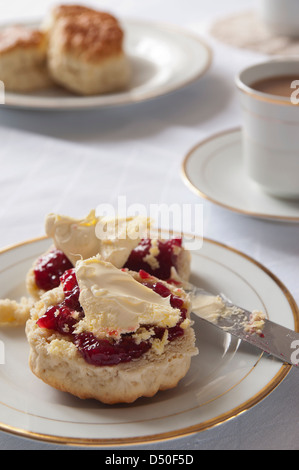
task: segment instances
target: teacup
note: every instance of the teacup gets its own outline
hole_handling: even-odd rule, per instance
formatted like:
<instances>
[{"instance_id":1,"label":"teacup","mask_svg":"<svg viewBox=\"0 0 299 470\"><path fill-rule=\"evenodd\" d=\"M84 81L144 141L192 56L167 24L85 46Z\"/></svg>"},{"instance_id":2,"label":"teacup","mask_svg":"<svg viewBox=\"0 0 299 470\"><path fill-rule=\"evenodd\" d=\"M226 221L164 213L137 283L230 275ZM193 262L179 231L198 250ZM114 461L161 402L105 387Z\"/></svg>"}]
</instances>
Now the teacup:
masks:
<instances>
[{"instance_id":1,"label":"teacup","mask_svg":"<svg viewBox=\"0 0 299 470\"><path fill-rule=\"evenodd\" d=\"M240 73L236 79L236 83L239 90L243 117L243 151L244 167L249 177L267 193L274 196L285 198L299 198L299 65L299 60L274 60L255 65L247 68Z\"/></svg>"},{"instance_id":2,"label":"teacup","mask_svg":"<svg viewBox=\"0 0 299 470\"><path fill-rule=\"evenodd\" d=\"M276 35L281 35L293 37L299 36L299 0L258 0L259 16L269 31Z\"/></svg>"}]
</instances>

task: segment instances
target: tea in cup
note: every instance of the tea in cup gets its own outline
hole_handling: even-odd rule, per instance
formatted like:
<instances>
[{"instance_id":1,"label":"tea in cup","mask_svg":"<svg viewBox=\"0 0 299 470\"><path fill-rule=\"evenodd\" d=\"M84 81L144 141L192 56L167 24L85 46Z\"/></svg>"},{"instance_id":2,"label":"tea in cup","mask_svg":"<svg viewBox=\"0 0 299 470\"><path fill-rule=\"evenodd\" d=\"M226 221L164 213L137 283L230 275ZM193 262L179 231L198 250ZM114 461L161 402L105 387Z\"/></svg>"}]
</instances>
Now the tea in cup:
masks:
<instances>
[{"instance_id":1,"label":"tea in cup","mask_svg":"<svg viewBox=\"0 0 299 470\"><path fill-rule=\"evenodd\" d=\"M271 195L284 198L299 198L299 60L274 60L249 67L242 71L236 79L236 83L239 90L243 117L243 128L242 132L244 168L248 175L262 190Z\"/></svg>"}]
</instances>

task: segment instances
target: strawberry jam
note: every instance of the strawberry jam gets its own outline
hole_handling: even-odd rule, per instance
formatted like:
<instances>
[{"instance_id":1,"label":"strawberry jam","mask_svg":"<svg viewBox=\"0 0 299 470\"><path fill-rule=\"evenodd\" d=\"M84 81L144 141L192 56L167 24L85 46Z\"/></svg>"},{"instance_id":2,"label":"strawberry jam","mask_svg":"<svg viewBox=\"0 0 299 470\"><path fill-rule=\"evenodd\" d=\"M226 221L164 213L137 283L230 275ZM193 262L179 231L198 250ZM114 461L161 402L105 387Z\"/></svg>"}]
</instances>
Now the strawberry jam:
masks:
<instances>
[{"instance_id":1,"label":"strawberry jam","mask_svg":"<svg viewBox=\"0 0 299 470\"><path fill-rule=\"evenodd\" d=\"M78 313L68 308L69 307L60 306L56 306L49 308L45 314L39 319L37 323L39 327L53 330L63 335L73 334L74 327L75 327L78 321Z\"/></svg>"},{"instance_id":2,"label":"strawberry jam","mask_svg":"<svg viewBox=\"0 0 299 470\"><path fill-rule=\"evenodd\" d=\"M57 287L60 285L60 277L66 270L71 269L73 265L61 250L55 249L39 258L34 269L35 280L37 287L43 290L47 291Z\"/></svg>"},{"instance_id":3,"label":"strawberry jam","mask_svg":"<svg viewBox=\"0 0 299 470\"><path fill-rule=\"evenodd\" d=\"M78 322L84 317L84 313L79 301L79 296L80 292L74 269L69 269L60 278L65 295L64 299L60 304L48 308L44 315L37 321L38 327L52 330L66 337L76 345L78 351L87 363L97 366L111 366L137 359L147 352L151 347L151 343L149 340L138 343L135 342L132 334L125 334L117 341L111 338L107 339L100 339L94 336L91 332L75 333L75 329ZM154 283L144 282L144 285L150 288L163 297L169 297L171 306L181 310L181 317L178 323L173 327L168 329L168 341L172 341L184 334L184 330L180 326L186 317L187 310L184 307L184 301L180 298L172 294L170 290L161 282ZM155 327L153 339L162 339L167 328ZM145 276L146 272L142 272L143 280L150 279L149 275ZM146 325L145 328L150 329L153 325Z\"/></svg>"},{"instance_id":4,"label":"strawberry jam","mask_svg":"<svg viewBox=\"0 0 299 470\"><path fill-rule=\"evenodd\" d=\"M158 245L159 253L156 258L159 264L159 268L154 269L143 259L149 254L152 243L150 239L143 239L140 243L131 253L125 267L129 269L137 272L141 270L148 275L153 275L160 279L165 280L170 279L172 267L176 267L177 257L175 253L175 247L182 247L182 239L174 239L166 241L158 241ZM65 271L70 269L74 266L61 250L55 249L39 258L34 269L35 281L38 288L47 291L59 286L61 277Z\"/></svg>"},{"instance_id":5,"label":"strawberry jam","mask_svg":"<svg viewBox=\"0 0 299 470\"><path fill-rule=\"evenodd\" d=\"M163 297L170 297L170 303L172 307L181 311L181 318L175 327L168 328L168 341L172 341L178 337L183 336L184 332L183 328L179 325L186 319L187 311L184 307L184 303L183 299L172 294L170 290L166 286L160 282L147 286ZM157 329L163 330L162 338L166 329L158 327L154 329L157 337Z\"/></svg>"},{"instance_id":6,"label":"strawberry jam","mask_svg":"<svg viewBox=\"0 0 299 470\"><path fill-rule=\"evenodd\" d=\"M75 269L67 270L61 277L61 280L65 296L64 301L59 304L59 305L48 308L46 312L37 322L39 327L53 330L63 335L73 334L74 329L78 321L82 319L84 315L82 308L79 302L79 288L75 274Z\"/></svg>"},{"instance_id":7,"label":"strawberry jam","mask_svg":"<svg viewBox=\"0 0 299 470\"><path fill-rule=\"evenodd\" d=\"M103 366L116 365L120 363L127 362L140 357L151 348L149 341L138 344L128 335L124 335L118 342L111 342L106 339L97 339L92 333L87 332L76 335L75 341L74 341L79 351L85 360L92 365Z\"/></svg>"},{"instance_id":8,"label":"strawberry jam","mask_svg":"<svg viewBox=\"0 0 299 470\"><path fill-rule=\"evenodd\" d=\"M140 243L131 253L125 266L128 270L137 271L142 270L162 280L168 280L171 276L171 268L176 267L177 261L176 247L182 248L182 239L175 239L164 241L158 240L158 245L159 253L156 257L159 264L159 268L152 269L149 263L144 260L146 256L150 254L150 250L152 245L152 240L148 239L143 239Z\"/></svg>"}]
</instances>

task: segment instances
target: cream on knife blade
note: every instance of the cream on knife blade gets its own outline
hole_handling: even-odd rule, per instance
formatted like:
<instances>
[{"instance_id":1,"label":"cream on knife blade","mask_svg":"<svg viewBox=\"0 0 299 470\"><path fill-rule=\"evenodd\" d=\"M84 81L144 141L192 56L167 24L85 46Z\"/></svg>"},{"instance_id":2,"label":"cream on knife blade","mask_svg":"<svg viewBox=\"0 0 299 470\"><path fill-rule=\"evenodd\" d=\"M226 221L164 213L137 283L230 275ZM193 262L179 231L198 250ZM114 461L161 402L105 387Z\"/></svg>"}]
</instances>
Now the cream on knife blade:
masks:
<instances>
[{"instance_id":1,"label":"cream on knife blade","mask_svg":"<svg viewBox=\"0 0 299 470\"><path fill-rule=\"evenodd\" d=\"M256 311L250 312L238 306L235 306L222 295L214 295L194 286L189 285L189 289L192 303L192 310L193 314L223 330L225 332L233 335L249 343L281 361L299 367L299 333L284 327L268 320L263 312Z\"/></svg>"}]
</instances>

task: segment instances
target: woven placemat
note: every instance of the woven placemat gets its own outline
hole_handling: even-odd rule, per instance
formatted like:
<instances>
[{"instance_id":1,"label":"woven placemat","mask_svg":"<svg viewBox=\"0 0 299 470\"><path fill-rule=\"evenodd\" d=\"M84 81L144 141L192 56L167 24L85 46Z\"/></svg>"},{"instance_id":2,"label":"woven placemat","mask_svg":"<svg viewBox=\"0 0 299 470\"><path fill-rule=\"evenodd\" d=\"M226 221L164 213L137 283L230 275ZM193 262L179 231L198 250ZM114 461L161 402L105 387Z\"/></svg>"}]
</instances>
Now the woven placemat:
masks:
<instances>
[{"instance_id":1,"label":"woven placemat","mask_svg":"<svg viewBox=\"0 0 299 470\"><path fill-rule=\"evenodd\" d=\"M211 36L225 44L238 48L245 49L267 55L294 56L299 55L299 39L293 39L283 36L277 36L270 33L260 19L255 11L247 11L216 21L211 27L209 32Z\"/></svg>"}]
</instances>

